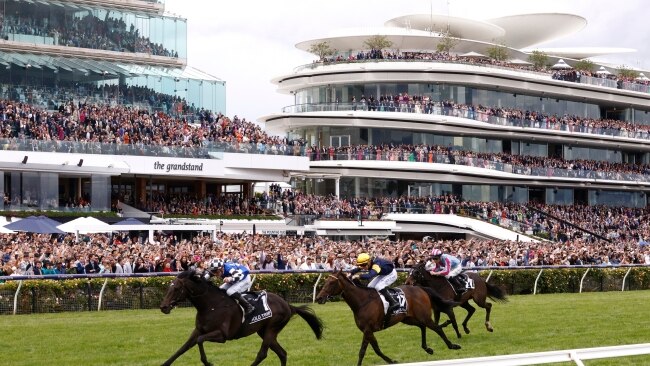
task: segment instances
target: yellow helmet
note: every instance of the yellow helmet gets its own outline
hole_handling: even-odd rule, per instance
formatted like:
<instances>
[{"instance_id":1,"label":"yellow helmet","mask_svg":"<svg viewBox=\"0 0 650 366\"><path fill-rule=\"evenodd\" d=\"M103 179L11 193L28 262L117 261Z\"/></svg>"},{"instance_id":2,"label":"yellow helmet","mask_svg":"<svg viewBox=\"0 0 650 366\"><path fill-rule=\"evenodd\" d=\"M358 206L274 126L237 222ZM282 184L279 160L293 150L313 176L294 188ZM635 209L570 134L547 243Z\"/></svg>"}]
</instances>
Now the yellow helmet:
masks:
<instances>
[{"instance_id":1,"label":"yellow helmet","mask_svg":"<svg viewBox=\"0 0 650 366\"><path fill-rule=\"evenodd\" d=\"M362 265L369 264L370 260L370 255L367 253L360 253L357 258L357 265Z\"/></svg>"}]
</instances>

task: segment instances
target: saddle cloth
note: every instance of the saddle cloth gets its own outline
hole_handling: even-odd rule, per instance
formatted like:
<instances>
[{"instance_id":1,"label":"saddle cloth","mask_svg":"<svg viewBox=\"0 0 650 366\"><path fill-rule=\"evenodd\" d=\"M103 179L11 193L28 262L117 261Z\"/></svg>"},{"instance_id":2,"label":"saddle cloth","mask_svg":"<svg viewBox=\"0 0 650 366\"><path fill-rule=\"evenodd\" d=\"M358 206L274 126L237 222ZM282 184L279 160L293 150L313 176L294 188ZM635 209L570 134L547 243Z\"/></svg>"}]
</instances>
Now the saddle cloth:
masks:
<instances>
[{"instance_id":1,"label":"saddle cloth","mask_svg":"<svg viewBox=\"0 0 650 366\"><path fill-rule=\"evenodd\" d=\"M407 312L407 304L406 297L402 289L398 288L388 288L388 292L393 298L397 300L398 305L391 311L390 315L401 314ZM384 310L384 314L387 314L388 307L389 303L380 292L379 294L383 304Z\"/></svg>"},{"instance_id":2,"label":"saddle cloth","mask_svg":"<svg viewBox=\"0 0 650 366\"><path fill-rule=\"evenodd\" d=\"M247 315L244 315L242 319L242 323L247 322L251 324L255 323L268 318L272 316L272 311L268 304L267 299L267 295L266 291L260 291L258 292L250 292L242 293L242 297L243 297L254 307L254 311ZM244 309L239 305L242 309L242 313L244 313Z\"/></svg>"}]
</instances>

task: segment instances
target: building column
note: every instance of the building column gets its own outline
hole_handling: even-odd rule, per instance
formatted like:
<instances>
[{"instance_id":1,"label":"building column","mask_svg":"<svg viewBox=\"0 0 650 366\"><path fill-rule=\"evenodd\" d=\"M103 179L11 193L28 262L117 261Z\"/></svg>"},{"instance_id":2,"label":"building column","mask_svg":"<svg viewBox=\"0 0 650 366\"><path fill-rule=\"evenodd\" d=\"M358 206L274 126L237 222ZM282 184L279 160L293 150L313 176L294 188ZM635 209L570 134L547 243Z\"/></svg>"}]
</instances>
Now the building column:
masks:
<instances>
[{"instance_id":1,"label":"building column","mask_svg":"<svg viewBox=\"0 0 650 366\"><path fill-rule=\"evenodd\" d=\"M338 200L340 197L340 178L336 178L335 181L335 195Z\"/></svg>"}]
</instances>

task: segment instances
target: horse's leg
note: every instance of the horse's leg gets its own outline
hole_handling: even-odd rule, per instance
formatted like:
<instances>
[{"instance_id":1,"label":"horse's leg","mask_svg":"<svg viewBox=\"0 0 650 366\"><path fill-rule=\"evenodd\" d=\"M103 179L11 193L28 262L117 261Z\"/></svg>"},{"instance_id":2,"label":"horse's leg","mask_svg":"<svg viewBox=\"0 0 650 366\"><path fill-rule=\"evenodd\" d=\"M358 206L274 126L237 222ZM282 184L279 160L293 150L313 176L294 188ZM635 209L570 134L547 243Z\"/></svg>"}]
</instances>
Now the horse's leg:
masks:
<instances>
[{"instance_id":1,"label":"horse's leg","mask_svg":"<svg viewBox=\"0 0 650 366\"><path fill-rule=\"evenodd\" d=\"M272 347L273 344L277 344L277 332L273 331L269 324L265 328L261 329L257 332L262 339L262 344L253 363L252 362L251 366L256 366L260 364L267 356L269 347ZM280 354L274 349L274 351L280 359L281 365L284 366L286 365L286 352L284 352L284 355Z\"/></svg>"},{"instance_id":2,"label":"horse's leg","mask_svg":"<svg viewBox=\"0 0 650 366\"><path fill-rule=\"evenodd\" d=\"M200 356L201 360L205 366L212 366L212 364L208 362L207 357L205 353L203 343L207 341L222 343L226 343L226 337L224 333L223 333L221 329L218 329L211 332L198 336L196 340L200 352Z\"/></svg>"},{"instance_id":3,"label":"horse's leg","mask_svg":"<svg viewBox=\"0 0 650 366\"><path fill-rule=\"evenodd\" d=\"M287 354L286 350L276 341L275 342L270 344L269 346L276 354L280 359L281 360L281 364L282 366L286 365L287 359Z\"/></svg>"},{"instance_id":4,"label":"horse's leg","mask_svg":"<svg viewBox=\"0 0 650 366\"><path fill-rule=\"evenodd\" d=\"M200 358L204 365L205 366L212 366L212 364L211 363L207 361L207 357L204 350L203 342L198 343L198 345L200 353Z\"/></svg>"},{"instance_id":5,"label":"horse's leg","mask_svg":"<svg viewBox=\"0 0 650 366\"><path fill-rule=\"evenodd\" d=\"M485 300L487 299L482 299L481 301L477 301L477 299L474 299L475 303L486 310L486 315L485 324L487 331L492 332L493 332L493 327L492 327L490 322L490 318L492 303L491 303Z\"/></svg>"},{"instance_id":6,"label":"horse's leg","mask_svg":"<svg viewBox=\"0 0 650 366\"><path fill-rule=\"evenodd\" d=\"M440 328L443 328L451 324L455 332L456 332L457 338L462 338L462 336L459 330L455 316L455 314L452 308L448 308L450 309L445 313L448 317L449 319L442 324ZM440 316L440 312L438 310L438 317ZM439 323L437 322L433 321L437 324Z\"/></svg>"},{"instance_id":7,"label":"horse's leg","mask_svg":"<svg viewBox=\"0 0 650 366\"><path fill-rule=\"evenodd\" d=\"M465 332L466 334L470 334L470 331L468 327L468 323L470 319L474 313L476 309L468 302L470 301L467 301L460 305L467 311L467 314L462 324Z\"/></svg>"},{"instance_id":8,"label":"horse's leg","mask_svg":"<svg viewBox=\"0 0 650 366\"><path fill-rule=\"evenodd\" d=\"M189 338L178 350L178 351L171 356L167 361L162 364L163 366L167 366L171 365L174 361L184 353L195 345L196 345L198 336L199 336L199 331L196 329L194 329Z\"/></svg>"},{"instance_id":9,"label":"horse's leg","mask_svg":"<svg viewBox=\"0 0 650 366\"><path fill-rule=\"evenodd\" d=\"M366 333L364 332L361 345L359 352L358 361L357 366L361 366L362 364L363 359L365 355L368 344L368 339L367 341Z\"/></svg>"},{"instance_id":10,"label":"horse's leg","mask_svg":"<svg viewBox=\"0 0 650 366\"><path fill-rule=\"evenodd\" d=\"M419 326L419 327L421 331L421 347L430 355L434 353L433 349L429 347L428 346L426 340L426 330L427 330L426 326L422 325Z\"/></svg>"},{"instance_id":11,"label":"horse's leg","mask_svg":"<svg viewBox=\"0 0 650 366\"><path fill-rule=\"evenodd\" d=\"M398 362L391 359L383 353L380 349L377 341L372 331L365 331L364 334L364 339L362 343L362 347L360 351L359 357L359 361L358 366L361 366L362 360L369 342L375 353L384 360L387 364L395 364Z\"/></svg>"},{"instance_id":12,"label":"horse's leg","mask_svg":"<svg viewBox=\"0 0 650 366\"><path fill-rule=\"evenodd\" d=\"M424 324L430 329L437 333L444 342L449 349L461 349L460 345L454 344L448 339L442 328L438 325L436 325L430 317L428 317L424 320Z\"/></svg>"}]
</instances>

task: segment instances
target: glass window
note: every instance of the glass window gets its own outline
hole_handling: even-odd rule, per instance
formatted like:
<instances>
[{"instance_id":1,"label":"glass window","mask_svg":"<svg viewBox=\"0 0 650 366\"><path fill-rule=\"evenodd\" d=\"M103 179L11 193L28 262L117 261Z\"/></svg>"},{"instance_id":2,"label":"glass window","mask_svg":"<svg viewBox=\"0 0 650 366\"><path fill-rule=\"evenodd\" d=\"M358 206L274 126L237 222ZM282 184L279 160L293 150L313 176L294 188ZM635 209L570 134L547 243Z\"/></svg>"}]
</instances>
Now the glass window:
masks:
<instances>
[{"instance_id":1,"label":"glass window","mask_svg":"<svg viewBox=\"0 0 650 366\"><path fill-rule=\"evenodd\" d=\"M92 175L91 180L91 206L93 211L111 211L110 183L110 176L96 175Z\"/></svg>"}]
</instances>

